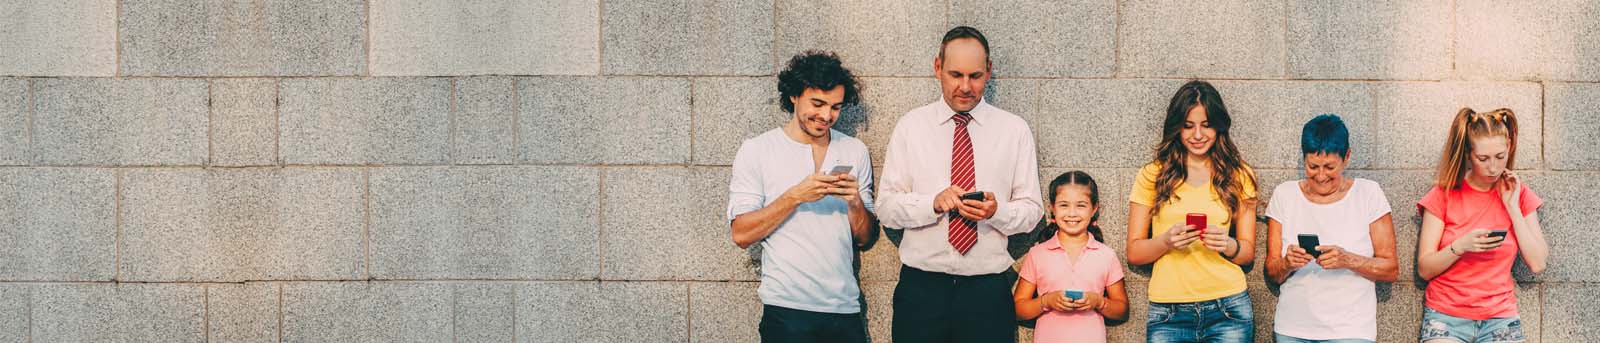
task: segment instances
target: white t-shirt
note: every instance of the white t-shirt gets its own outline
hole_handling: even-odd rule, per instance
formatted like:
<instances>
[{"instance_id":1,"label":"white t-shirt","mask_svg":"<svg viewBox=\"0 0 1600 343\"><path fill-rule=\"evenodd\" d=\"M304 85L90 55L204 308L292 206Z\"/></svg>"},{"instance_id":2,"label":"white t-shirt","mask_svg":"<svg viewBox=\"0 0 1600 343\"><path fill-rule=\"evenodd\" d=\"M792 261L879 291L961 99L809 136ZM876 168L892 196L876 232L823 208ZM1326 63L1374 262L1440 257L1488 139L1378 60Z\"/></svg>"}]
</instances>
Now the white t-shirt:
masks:
<instances>
[{"instance_id":1,"label":"white t-shirt","mask_svg":"<svg viewBox=\"0 0 1600 343\"><path fill-rule=\"evenodd\" d=\"M807 311L851 314L860 312L859 289L853 268L854 244L848 217L848 204L836 196L827 196L822 199L800 205L791 216L761 242L761 282L757 293L764 304ZM812 146L792 140L779 127L744 141L733 162L727 218L731 221L736 216L763 208L775 201L787 190L814 173L831 171L835 166L850 165L859 185L859 195L868 212L873 211L873 185L871 161L867 147L859 140L832 129L830 142L820 171L814 168Z\"/></svg>"},{"instance_id":2,"label":"white t-shirt","mask_svg":"<svg viewBox=\"0 0 1600 343\"><path fill-rule=\"evenodd\" d=\"M1350 270L1327 270L1312 262L1294 272L1282 285L1275 314L1274 331L1279 334L1310 340L1353 338L1376 340L1376 294L1374 282ZM1320 245L1336 245L1353 254L1372 257L1373 251L1369 225L1391 211L1388 200L1378 184L1369 180L1356 178L1345 197L1331 204L1317 204L1310 202L1299 188L1299 181L1284 182L1276 187L1267 209L1266 215L1282 224L1282 250L1276 252L1281 255L1292 245L1298 245L1298 234L1317 234Z\"/></svg>"}]
</instances>

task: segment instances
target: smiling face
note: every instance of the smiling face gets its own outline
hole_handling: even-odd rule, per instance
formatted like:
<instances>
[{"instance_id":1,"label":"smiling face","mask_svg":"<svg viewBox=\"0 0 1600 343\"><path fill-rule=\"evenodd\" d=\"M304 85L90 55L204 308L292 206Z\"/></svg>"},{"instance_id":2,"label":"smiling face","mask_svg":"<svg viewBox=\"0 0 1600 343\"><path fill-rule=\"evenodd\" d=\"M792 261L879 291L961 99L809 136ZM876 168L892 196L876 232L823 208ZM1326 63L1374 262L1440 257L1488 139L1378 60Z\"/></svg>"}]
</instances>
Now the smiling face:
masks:
<instances>
[{"instance_id":1,"label":"smiling face","mask_svg":"<svg viewBox=\"0 0 1600 343\"><path fill-rule=\"evenodd\" d=\"M1215 142L1217 131L1211 127L1205 107L1196 105L1189 110L1180 133L1181 142L1191 156L1205 158Z\"/></svg>"},{"instance_id":2,"label":"smiling face","mask_svg":"<svg viewBox=\"0 0 1600 343\"><path fill-rule=\"evenodd\" d=\"M1495 181L1506 172L1509 159L1509 146L1507 138L1502 136L1486 136L1472 139L1472 148L1469 157L1472 168L1472 172L1468 177L1476 178L1485 183Z\"/></svg>"},{"instance_id":3,"label":"smiling face","mask_svg":"<svg viewBox=\"0 0 1600 343\"><path fill-rule=\"evenodd\" d=\"M949 41L944 47L940 57L935 59L935 68L936 76L940 82L944 101L956 112L970 112L982 99L987 81L990 79L990 64L983 46L978 40L968 38Z\"/></svg>"},{"instance_id":4,"label":"smiling face","mask_svg":"<svg viewBox=\"0 0 1600 343\"><path fill-rule=\"evenodd\" d=\"M1342 174L1348 164L1348 157L1341 157L1337 154L1327 153L1314 153L1304 155L1305 172L1308 188L1313 194L1322 195L1329 195L1335 193L1341 188L1344 181Z\"/></svg>"},{"instance_id":5,"label":"smiling face","mask_svg":"<svg viewBox=\"0 0 1600 343\"><path fill-rule=\"evenodd\" d=\"M1053 222L1062 233L1074 236L1085 233L1098 209L1097 205L1092 202L1090 190L1086 185L1068 184L1058 187L1054 202L1050 208Z\"/></svg>"},{"instance_id":6,"label":"smiling face","mask_svg":"<svg viewBox=\"0 0 1600 343\"><path fill-rule=\"evenodd\" d=\"M822 90L814 88L806 88L801 94L790 99L794 105L794 114L793 123L810 138L822 138L828 136L831 128L836 122L842 109L845 96L844 86L836 86L828 90Z\"/></svg>"}]
</instances>

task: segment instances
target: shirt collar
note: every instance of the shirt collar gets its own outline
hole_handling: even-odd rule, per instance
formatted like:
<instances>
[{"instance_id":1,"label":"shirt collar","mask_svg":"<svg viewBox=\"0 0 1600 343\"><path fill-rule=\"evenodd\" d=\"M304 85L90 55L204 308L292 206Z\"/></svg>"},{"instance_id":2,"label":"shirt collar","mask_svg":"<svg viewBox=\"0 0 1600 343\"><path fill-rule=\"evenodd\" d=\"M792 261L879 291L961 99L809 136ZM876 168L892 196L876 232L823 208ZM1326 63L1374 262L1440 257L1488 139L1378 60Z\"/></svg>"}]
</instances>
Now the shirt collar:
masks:
<instances>
[{"instance_id":1,"label":"shirt collar","mask_svg":"<svg viewBox=\"0 0 1600 343\"><path fill-rule=\"evenodd\" d=\"M1049 250L1063 250L1064 248L1056 237L1052 236L1052 238L1041 244L1044 247ZM1085 244L1084 248L1087 250L1099 250L1105 247L1104 243L1100 242L1092 238Z\"/></svg>"},{"instance_id":2,"label":"shirt collar","mask_svg":"<svg viewBox=\"0 0 1600 343\"><path fill-rule=\"evenodd\" d=\"M942 97L939 98L939 104L938 108L940 116L937 118L937 123L942 124L948 122L953 122L952 118L956 113ZM980 98L980 102L968 113L972 116L972 120L968 123L981 125L983 121L983 115L986 111L983 109L988 106L986 99Z\"/></svg>"}]
</instances>

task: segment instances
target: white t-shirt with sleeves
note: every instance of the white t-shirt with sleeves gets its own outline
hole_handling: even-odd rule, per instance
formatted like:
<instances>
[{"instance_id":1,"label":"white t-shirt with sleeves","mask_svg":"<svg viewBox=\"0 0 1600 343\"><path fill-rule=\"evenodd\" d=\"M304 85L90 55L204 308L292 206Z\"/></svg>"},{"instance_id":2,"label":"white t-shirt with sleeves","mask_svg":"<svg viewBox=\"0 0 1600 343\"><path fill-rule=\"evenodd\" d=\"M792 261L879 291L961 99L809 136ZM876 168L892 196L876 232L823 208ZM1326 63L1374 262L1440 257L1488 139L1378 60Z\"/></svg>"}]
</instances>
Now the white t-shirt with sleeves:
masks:
<instances>
[{"instance_id":1,"label":"white t-shirt with sleeves","mask_svg":"<svg viewBox=\"0 0 1600 343\"><path fill-rule=\"evenodd\" d=\"M1279 334L1310 340L1353 338L1376 340L1376 292L1374 282L1350 270L1325 270L1313 261L1293 273L1282 285L1275 314L1274 331ZM1298 234L1316 234L1320 245L1336 245L1353 254L1371 257L1374 251L1370 234L1370 224L1392 211L1383 190L1376 182L1356 177L1345 198L1329 204L1316 204L1307 199L1299 187L1299 180L1281 183L1275 189L1265 214L1282 225L1282 250L1275 252L1281 256L1292 245L1298 245Z\"/></svg>"}]
</instances>

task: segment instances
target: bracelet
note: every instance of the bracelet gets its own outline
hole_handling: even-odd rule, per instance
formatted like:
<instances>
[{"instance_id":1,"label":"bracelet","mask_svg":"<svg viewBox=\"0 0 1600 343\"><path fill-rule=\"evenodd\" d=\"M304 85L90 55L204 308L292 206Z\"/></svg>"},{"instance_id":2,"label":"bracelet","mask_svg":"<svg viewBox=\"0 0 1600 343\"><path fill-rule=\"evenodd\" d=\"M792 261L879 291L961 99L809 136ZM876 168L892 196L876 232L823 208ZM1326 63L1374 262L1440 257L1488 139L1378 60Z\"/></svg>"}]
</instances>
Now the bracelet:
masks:
<instances>
[{"instance_id":1,"label":"bracelet","mask_svg":"<svg viewBox=\"0 0 1600 343\"><path fill-rule=\"evenodd\" d=\"M1461 253L1457 253L1455 248L1454 250L1454 248L1453 244L1452 244L1448 246L1448 248L1451 254L1458 257L1462 256L1462 254Z\"/></svg>"},{"instance_id":2,"label":"bracelet","mask_svg":"<svg viewBox=\"0 0 1600 343\"><path fill-rule=\"evenodd\" d=\"M1234 242L1235 250L1233 254L1228 254L1224 253L1223 256L1228 259L1231 260L1236 257L1237 257L1238 253L1243 249L1239 241L1235 238L1229 238Z\"/></svg>"}]
</instances>

